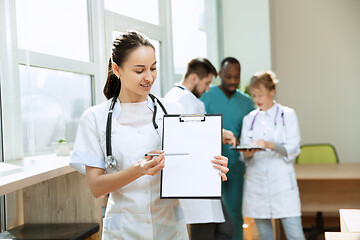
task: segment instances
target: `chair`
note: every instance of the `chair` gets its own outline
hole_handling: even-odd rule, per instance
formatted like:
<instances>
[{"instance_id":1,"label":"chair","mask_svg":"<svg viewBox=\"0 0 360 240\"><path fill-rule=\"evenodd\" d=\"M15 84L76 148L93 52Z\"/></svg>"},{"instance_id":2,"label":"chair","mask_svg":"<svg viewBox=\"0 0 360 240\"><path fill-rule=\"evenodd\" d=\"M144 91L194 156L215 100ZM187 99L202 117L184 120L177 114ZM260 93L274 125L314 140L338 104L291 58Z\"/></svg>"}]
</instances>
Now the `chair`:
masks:
<instances>
[{"instance_id":1,"label":"chair","mask_svg":"<svg viewBox=\"0 0 360 240\"><path fill-rule=\"evenodd\" d=\"M301 152L298 156L296 160L297 165L298 164L336 164L339 162L337 154L335 149L333 145L329 144L308 144L306 145L302 145L301 148Z\"/></svg>"},{"instance_id":2,"label":"chair","mask_svg":"<svg viewBox=\"0 0 360 240\"><path fill-rule=\"evenodd\" d=\"M298 156L296 160L296 164L338 164L339 160L335 149L333 145L329 144L309 144L301 146L301 152ZM320 234L324 235L324 231L339 231L339 227L331 227L325 228L324 225L322 212L316 212L316 225L311 228L303 228L306 235L307 240L311 240L315 236Z\"/></svg>"}]
</instances>

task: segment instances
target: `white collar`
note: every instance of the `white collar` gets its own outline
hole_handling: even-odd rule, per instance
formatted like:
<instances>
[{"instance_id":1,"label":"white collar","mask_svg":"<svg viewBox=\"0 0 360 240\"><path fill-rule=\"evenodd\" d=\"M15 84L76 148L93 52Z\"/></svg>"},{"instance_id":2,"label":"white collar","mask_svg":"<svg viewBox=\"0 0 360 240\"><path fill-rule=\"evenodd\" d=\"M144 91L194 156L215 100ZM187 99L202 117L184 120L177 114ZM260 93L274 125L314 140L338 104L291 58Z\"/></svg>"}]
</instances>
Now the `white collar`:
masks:
<instances>
[{"instance_id":1,"label":"white collar","mask_svg":"<svg viewBox=\"0 0 360 240\"><path fill-rule=\"evenodd\" d=\"M193 92L188 89L187 87L182 84L179 83L174 85L184 88L184 90L188 92L193 98L198 100L201 101L198 99L199 98L195 96Z\"/></svg>"},{"instance_id":2,"label":"white collar","mask_svg":"<svg viewBox=\"0 0 360 240\"><path fill-rule=\"evenodd\" d=\"M116 100L113 112L113 118L117 119L119 116L122 110L120 102L118 98L116 99L118 100ZM147 99L147 104L148 108L152 111L154 111L154 103L148 94ZM109 99L110 103L111 105L112 100L113 99Z\"/></svg>"},{"instance_id":3,"label":"white collar","mask_svg":"<svg viewBox=\"0 0 360 240\"><path fill-rule=\"evenodd\" d=\"M273 106L269 109L265 111L266 115L268 115L272 117L275 117L276 113L278 110L277 111L278 106L275 100L273 102Z\"/></svg>"}]
</instances>

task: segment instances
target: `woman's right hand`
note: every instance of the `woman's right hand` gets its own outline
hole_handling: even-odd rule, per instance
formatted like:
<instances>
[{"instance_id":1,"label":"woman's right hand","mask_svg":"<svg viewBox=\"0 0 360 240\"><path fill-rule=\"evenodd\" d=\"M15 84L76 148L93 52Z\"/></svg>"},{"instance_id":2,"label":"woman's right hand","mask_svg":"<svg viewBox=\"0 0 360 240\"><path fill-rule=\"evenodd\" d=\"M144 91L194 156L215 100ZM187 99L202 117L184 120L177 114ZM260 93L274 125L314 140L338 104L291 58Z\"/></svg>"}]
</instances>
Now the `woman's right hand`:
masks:
<instances>
[{"instance_id":1,"label":"woman's right hand","mask_svg":"<svg viewBox=\"0 0 360 240\"><path fill-rule=\"evenodd\" d=\"M153 176L158 174L164 167L165 166L165 162L164 151L156 150L155 150L151 152L148 152L148 154L161 154L158 156L146 156L134 164L139 170L142 175L149 175Z\"/></svg>"}]
</instances>

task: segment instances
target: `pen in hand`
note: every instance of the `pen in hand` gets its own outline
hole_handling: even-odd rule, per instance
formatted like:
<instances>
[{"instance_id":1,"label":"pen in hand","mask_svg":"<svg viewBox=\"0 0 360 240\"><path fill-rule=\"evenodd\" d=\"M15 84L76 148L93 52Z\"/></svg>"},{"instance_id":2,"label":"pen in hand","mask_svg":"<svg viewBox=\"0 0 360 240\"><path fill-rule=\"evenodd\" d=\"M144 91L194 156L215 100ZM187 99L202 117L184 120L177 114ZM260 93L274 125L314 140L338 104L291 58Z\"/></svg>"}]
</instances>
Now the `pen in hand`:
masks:
<instances>
[{"instance_id":1,"label":"pen in hand","mask_svg":"<svg viewBox=\"0 0 360 240\"><path fill-rule=\"evenodd\" d=\"M165 153L164 156L174 156L185 155L189 155L189 153ZM147 156L158 156L162 154L157 153L155 154L151 153L147 153L147 154L144 155Z\"/></svg>"}]
</instances>

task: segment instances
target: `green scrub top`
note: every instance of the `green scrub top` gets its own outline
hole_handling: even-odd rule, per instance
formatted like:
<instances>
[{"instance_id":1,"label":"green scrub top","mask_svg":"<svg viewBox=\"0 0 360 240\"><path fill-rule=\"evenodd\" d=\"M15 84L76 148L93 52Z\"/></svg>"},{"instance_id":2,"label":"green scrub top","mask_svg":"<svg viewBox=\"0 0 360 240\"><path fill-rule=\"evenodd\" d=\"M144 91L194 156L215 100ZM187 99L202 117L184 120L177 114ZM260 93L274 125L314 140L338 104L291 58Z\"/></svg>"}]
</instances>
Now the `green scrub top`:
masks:
<instances>
[{"instance_id":1,"label":"green scrub top","mask_svg":"<svg viewBox=\"0 0 360 240\"><path fill-rule=\"evenodd\" d=\"M243 117L253 110L254 110L254 103L248 95L238 90L232 95L230 99L224 94L220 88L216 86L212 86L208 92L204 93L201 99L205 104L206 112L210 114L223 114L223 128L232 131L238 139L240 138L242 126ZM228 157L229 161L228 163L229 171L227 174L228 180L222 183L223 191L222 196L224 203L230 214L234 227L235 232L234 233L233 240L242 240L243 238L242 226L243 222L242 211L242 204L243 184L245 168L245 164L239 160L239 152L229 149L230 145L226 145L222 144L222 155Z\"/></svg>"},{"instance_id":2,"label":"green scrub top","mask_svg":"<svg viewBox=\"0 0 360 240\"><path fill-rule=\"evenodd\" d=\"M209 91L205 92L200 99L205 103L206 113L211 114L223 114L223 128L232 131L239 140L241 134L242 124L243 117L253 110L255 109L254 104L252 100L248 95L237 89L230 99L226 96L222 90L217 86L212 86ZM230 170L228 177L234 174L238 174L240 170L243 173L243 167L239 160L239 152L229 149L230 145L222 145L222 154L230 159L228 165Z\"/></svg>"}]
</instances>

